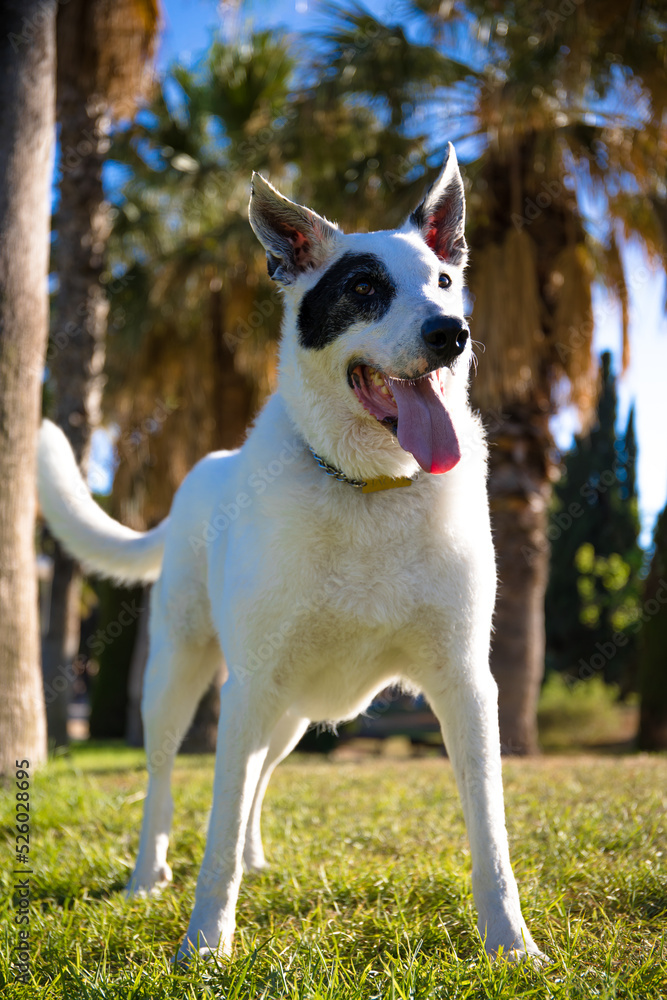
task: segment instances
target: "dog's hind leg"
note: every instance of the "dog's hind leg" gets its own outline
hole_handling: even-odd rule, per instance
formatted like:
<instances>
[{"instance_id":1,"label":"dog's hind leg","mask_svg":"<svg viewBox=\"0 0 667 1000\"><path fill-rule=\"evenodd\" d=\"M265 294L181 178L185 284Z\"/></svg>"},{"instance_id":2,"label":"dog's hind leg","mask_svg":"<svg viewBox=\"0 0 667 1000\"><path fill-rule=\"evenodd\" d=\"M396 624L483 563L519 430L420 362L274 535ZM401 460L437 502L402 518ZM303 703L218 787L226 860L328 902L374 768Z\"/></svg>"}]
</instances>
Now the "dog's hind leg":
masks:
<instances>
[{"instance_id":1,"label":"dog's hind leg","mask_svg":"<svg viewBox=\"0 0 667 1000\"><path fill-rule=\"evenodd\" d=\"M128 895L150 892L171 880L171 871L167 862L167 852L173 808L171 793L171 774L175 755L190 725L200 698L215 676L223 657L216 639L201 644L195 643L174 644L164 641L152 648L146 670L142 710L149 781L136 866L128 887Z\"/></svg>"},{"instance_id":2,"label":"dog's hind leg","mask_svg":"<svg viewBox=\"0 0 667 1000\"><path fill-rule=\"evenodd\" d=\"M194 952L205 956L213 953L230 954L235 923L235 911L242 874L242 859L247 823L268 750L271 736L286 707L274 689L269 690L254 677L241 682L232 672L221 693L221 708L218 736L213 803L204 857L197 884L195 904L186 935L179 951L178 960L186 960Z\"/></svg>"},{"instance_id":3,"label":"dog's hind leg","mask_svg":"<svg viewBox=\"0 0 667 1000\"><path fill-rule=\"evenodd\" d=\"M247 828L243 858L245 871L262 870L266 865L261 836L261 813L263 800L272 774L276 766L293 750L309 724L309 720L287 712L280 720L272 733L267 753L253 801Z\"/></svg>"}]
</instances>

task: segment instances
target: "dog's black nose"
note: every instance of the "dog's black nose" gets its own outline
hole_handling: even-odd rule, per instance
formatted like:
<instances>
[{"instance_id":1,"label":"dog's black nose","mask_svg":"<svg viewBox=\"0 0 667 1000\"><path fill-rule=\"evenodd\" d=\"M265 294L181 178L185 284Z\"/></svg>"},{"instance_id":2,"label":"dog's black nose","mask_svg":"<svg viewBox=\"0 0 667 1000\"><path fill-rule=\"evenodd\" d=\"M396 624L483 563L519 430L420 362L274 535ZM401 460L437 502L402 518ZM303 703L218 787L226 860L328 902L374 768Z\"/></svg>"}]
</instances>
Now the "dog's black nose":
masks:
<instances>
[{"instance_id":1,"label":"dog's black nose","mask_svg":"<svg viewBox=\"0 0 667 1000\"><path fill-rule=\"evenodd\" d=\"M469 329L461 319L449 316L437 315L429 318L422 323L421 332L422 339L432 352L436 354L441 366L448 365L464 351L469 335Z\"/></svg>"}]
</instances>

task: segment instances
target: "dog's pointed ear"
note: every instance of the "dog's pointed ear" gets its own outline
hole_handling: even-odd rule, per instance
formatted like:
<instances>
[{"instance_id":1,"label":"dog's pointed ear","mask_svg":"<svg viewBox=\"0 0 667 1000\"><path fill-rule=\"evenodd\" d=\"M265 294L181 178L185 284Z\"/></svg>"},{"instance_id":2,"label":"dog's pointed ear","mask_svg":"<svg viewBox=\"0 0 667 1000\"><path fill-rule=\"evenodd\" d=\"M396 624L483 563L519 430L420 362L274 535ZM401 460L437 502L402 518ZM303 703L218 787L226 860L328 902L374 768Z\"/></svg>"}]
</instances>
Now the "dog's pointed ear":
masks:
<instances>
[{"instance_id":1,"label":"dog's pointed ear","mask_svg":"<svg viewBox=\"0 0 667 1000\"><path fill-rule=\"evenodd\" d=\"M464 233L465 227L465 192L453 144L448 143L447 157L440 175L427 192L423 200L410 216L405 228L412 227L418 229L426 243L442 261L456 265L465 263L467 256L467 246Z\"/></svg>"},{"instance_id":2,"label":"dog's pointed ear","mask_svg":"<svg viewBox=\"0 0 667 1000\"><path fill-rule=\"evenodd\" d=\"M253 173L249 210L249 221L254 232L266 251L268 271L272 279L285 285L292 284L301 273L318 267L326 261L334 246L338 231L337 226L305 207L297 204L286 198L258 173Z\"/></svg>"}]
</instances>

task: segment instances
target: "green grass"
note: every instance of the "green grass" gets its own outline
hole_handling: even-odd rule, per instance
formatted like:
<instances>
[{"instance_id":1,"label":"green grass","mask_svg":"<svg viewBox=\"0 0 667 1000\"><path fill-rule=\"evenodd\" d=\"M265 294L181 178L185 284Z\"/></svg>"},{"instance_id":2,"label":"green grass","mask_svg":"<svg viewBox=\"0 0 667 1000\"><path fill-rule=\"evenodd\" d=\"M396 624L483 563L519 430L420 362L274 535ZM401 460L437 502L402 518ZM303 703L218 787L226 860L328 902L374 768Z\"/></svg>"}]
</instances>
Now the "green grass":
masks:
<instances>
[{"instance_id":1,"label":"green grass","mask_svg":"<svg viewBox=\"0 0 667 1000\"><path fill-rule=\"evenodd\" d=\"M265 843L272 869L244 881L239 902L237 935L233 960L173 973L169 963L186 928L204 841L212 775L211 758L179 757L175 776L176 820L171 856L175 882L160 898L126 902L120 891L130 873L138 842L145 777L141 753L124 749L80 747L36 775L33 782L31 944L33 985L15 985L9 961L16 934L12 896L14 788L0 790L3 898L0 914L0 995L9 998L185 998L350 1000L380 998L608 998L652 1000L667 997L667 762L664 757L562 758L507 762L504 770L512 855L526 917L535 938L553 960L544 969L488 962L480 949L471 894L469 853L453 778L448 764L440 759L327 760L295 757L280 767L269 790L265 813Z\"/></svg>"}]
</instances>

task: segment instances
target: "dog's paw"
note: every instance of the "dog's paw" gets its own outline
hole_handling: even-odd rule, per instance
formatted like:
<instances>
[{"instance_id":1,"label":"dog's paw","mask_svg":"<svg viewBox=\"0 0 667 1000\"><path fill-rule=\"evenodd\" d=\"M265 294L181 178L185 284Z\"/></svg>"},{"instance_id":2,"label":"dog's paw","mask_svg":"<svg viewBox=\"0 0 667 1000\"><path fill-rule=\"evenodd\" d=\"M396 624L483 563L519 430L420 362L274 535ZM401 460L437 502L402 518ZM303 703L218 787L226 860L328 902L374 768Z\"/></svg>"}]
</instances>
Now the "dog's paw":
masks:
<instances>
[{"instance_id":1,"label":"dog's paw","mask_svg":"<svg viewBox=\"0 0 667 1000\"><path fill-rule=\"evenodd\" d=\"M248 874L259 873L270 867L263 855L259 856L255 855L243 855L243 868L245 873Z\"/></svg>"},{"instance_id":2,"label":"dog's paw","mask_svg":"<svg viewBox=\"0 0 667 1000\"><path fill-rule=\"evenodd\" d=\"M172 879L172 872L170 866L164 862L159 869L144 873L136 869L125 891L126 899L143 898L153 895L159 895L168 885Z\"/></svg>"},{"instance_id":3,"label":"dog's paw","mask_svg":"<svg viewBox=\"0 0 667 1000\"><path fill-rule=\"evenodd\" d=\"M546 954L542 952L535 946L535 950L522 948L515 948L504 951L502 948L490 956L493 961L497 961L504 960L511 963L525 962L536 968L539 968L550 963L551 959Z\"/></svg>"},{"instance_id":4,"label":"dog's paw","mask_svg":"<svg viewBox=\"0 0 667 1000\"><path fill-rule=\"evenodd\" d=\"M260 872L268 867L265 857L261 836L258 835L256 831L249 831L244 845L243 856L243 868L246 873Z\"/></svg>"},{"instance_id":5,"label":"dog's paw","mask_svg":"<svg viewBox=\"0 0 667 1000\"><path fill-rule=\"evenodd\" d=\"M525 925L519 932L510 932L504 935L494 935L491 940L487 937L484 943L485 949L491 961L504 961L512 963L528 962L535 967L539 967L550 962L548 956L541 951L534 941Z\"/></svg>"},{"instance_id":6,"label":"dog's paw","mask_svg":"<svg viewBox=\"0 0 667 1000\"><path fill-rule=\"evenodd\" d=\"M225 959L231 955L232 945L231 939L227 941L221 941L218 948L209 947L202 935L196 935L200 946L194 946L189 936L184 939L172 964L177 967L186 967L192 963L196 956L205 961L212 963L220 959Z\"/></svg>"}]
</instances>

